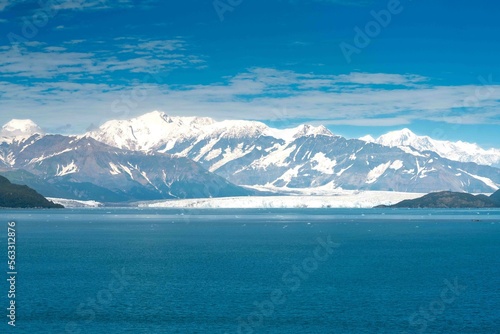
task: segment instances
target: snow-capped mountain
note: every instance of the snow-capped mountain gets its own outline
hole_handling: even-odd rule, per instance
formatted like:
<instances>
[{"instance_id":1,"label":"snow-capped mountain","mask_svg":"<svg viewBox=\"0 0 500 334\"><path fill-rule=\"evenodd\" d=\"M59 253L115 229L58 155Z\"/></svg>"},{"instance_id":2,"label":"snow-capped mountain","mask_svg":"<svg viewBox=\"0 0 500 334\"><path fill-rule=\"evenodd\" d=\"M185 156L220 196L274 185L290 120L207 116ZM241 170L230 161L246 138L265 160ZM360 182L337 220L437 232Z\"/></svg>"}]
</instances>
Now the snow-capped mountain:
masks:
<instances>
[{"instance_id":1,"label":"snow-capped mountain","mask_svg":"<svg viewBox=\"0 0 500 334\"><path fill-rule=\"evenodd\" d=\"M4 126L13 140L0 142L0 171L50 197L107 202L115 201L202 197L220 197L256 194L258 189L280 192L310 189L323 193L337 193L346 190L371 190L413 192L419 193L443 190L475 192L494 192L500 186L500 168L450 160L430 150L420 150L412 146L387 146L364 140L348 139L335 135L323 126L302 125L289 129L274 129L260 122L231 120L218 122L211 118L193 117L172 117L160 112L154 112L133 119L107 122L95 131L79 136L44 135L36 134L26 139L21 137L40 129L34 124ZM411 133L406 133L405 141L414 139Z\"/></svg>"},{"instance_id":2,"label":"snow-capped mountain","mask_svg":"<svg viewBox=\"0 0 500 334\"><path fill-rule=\"evenodd\" d=\"M412 147L396 145L392 147L360 140L347 139L333 134L325 127L304 125L291 129L273 129L260 122L242 121L226 121L218 122L209 118L185 117L171 117L159 111L126 121L111 121L86 136L116 147L147 152L159 152L192 159L211 171L238 185L261 186L272 188L301 188L320 187L332 189L352 189L424 192L443 190L478 192L491 192L497 189L500 182L500 169L449 160L433 152L422 152Z\"/></svg>"},{"instance_id":3,"label":"snow-capped mountain","mask_svg":"<svg viewBox=\"0 0 500 334\"><path fill-rule=\"evenodd\" d=\"M297 137L312 134L320 134L333 135L330 131L323 126L317 127L302 125L296 128L283 130L271 128L260 122L240 120L229 120L218 122L211 118L203 117L172 117L163 112L156 111L128 120L116 120L108 121L96 130L85 135L107 144L124 149L145 151L156 150L167 152L172 150L177 151L187 143L197 143L215 138L239 139L262 137L270 137L284 141L290 141ZM188 151L184 151L184 155L188 155Z\"/></svg>"},{"instance_id":4,"label":"snow-capped mountain","mask_svg":"<svg viewBox=\"0 0 500 334\"><path fill-rule=\"evenodd\" d=\"M27 120L14 119L4 125L0 130L0 143L5 142L12 143L10 142L22 140L30 137L36 134L44 134L43 130L35 123L29 119Z\"/></svg>"},{"instance_id":5,"label":"snow-capped mountain","mask_svg":"<svg viewBox=\"0 0 500 334\"><path fill-rule=\"evenodd\" d=\"M431 151L435 152L444 158L457 161L466 162L473 162L479 164L500 167L500 149L492 149L486 150L480 147L476 144L459 141L455 142L435 140L427 136L418 136L408 129L406 129L390 132L375 139L370 136L366 136L359 139L369 142L372 142L391 147L411 147L416 150L421 152L426 151Z\"/></svg>"},{"instance_id":6,"label":"snow-capped mountain","mask_svg":"<svg viewBox=\"0 0 500 334\"><path fill-rule=\"evenodd\" d=\"M284 145L302 137L322 135L334 137L332 133L323 126L315 127L308 125L301 125L295 128L287 129L274 129L260 122L251 121L229 120L218 122L210 118L188 117L171 117L162 112L153 112L137 118L125 121L110 121L106 123L97 130L86 134L86 136L119 148L149 152L153 151L173 154L177 156L189 158L200 163L209 170L225 177L233 174L235 168L240 169L273 152L277 152Z\"/></svg>"},{"instance_id":7,"label":"snow-capped mountain","mask_svg":"<svg viewBox=\"0 0 500 334\"><path fill-rule=\"evenodd\" d=\"M443 189L452 189L457 191L488 192L498 189L500 170L495 168L473 164L466 164L445 159L432 152L420 153L403 151L398 148L392 148L356 140L349 140L342 137L322 136L305 136L280 146L278 149L254 161L250 165L224 172L227 179L238 184L263 184L278 187L305 188L310 187L325 187L361 190L389 190L411 192L428 192Z\"/></svg>"},{"instance_id":8,"label":"snow-capped mountain","mask_svg":"<svg viewBox=\"0 0 500 334\"><path fill-rule=\"evenodd\" d=\"M208 171L190 159L154 152L147 154L137 151L130 151L112 147L88 137L81 137L54 135L34 135L27 140L0 144L0 156L7 157L4 161L3 173L21 183L30 186L46 196L85 200L96 200L108 202L178 198L187 198L247 195L252 192L230 183L223 178Z\"/></svg>"},{"instance_id":9,"label":"snow-capped mountain","mask_svg":"<svg viewBox=\"0 0 500 334\"><path fill-rule=\"evenodd\" d=\"M366 142L375 142L376 140L370 135L366 135L366 136L361 137L358 139Z\"/></svg>"}]
</instances>

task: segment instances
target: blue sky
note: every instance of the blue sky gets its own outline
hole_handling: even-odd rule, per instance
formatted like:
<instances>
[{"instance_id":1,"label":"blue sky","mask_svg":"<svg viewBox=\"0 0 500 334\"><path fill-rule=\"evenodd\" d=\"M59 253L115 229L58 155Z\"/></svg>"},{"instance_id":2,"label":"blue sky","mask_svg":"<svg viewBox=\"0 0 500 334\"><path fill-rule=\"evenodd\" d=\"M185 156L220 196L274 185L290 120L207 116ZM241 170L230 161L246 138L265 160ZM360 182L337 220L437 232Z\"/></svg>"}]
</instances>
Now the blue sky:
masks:
<instances>
[{"instance_id":1,"label":"blue sky","mask_svg":"<svg viewBox=\"0 0 500 334\"><path fill-rule=\"evenodd\" d=\"M0 124L14 118L30 118L50 132L74 134L81 133L110 119L128 118L155 110L181 116L209 116L218 119L246 119L259 120L277 127L290 127L301 123L324 124L334 132L349 137L357 137L368 134L375 136L393 130L408 127L418 134L444 139L476 142L485 147L499 147L500 101L500 23L498 19L500 4L490 0L463 1L399 0L221 0L145 1L123 0L0 0Z\"/></svg>"}]
</instances>

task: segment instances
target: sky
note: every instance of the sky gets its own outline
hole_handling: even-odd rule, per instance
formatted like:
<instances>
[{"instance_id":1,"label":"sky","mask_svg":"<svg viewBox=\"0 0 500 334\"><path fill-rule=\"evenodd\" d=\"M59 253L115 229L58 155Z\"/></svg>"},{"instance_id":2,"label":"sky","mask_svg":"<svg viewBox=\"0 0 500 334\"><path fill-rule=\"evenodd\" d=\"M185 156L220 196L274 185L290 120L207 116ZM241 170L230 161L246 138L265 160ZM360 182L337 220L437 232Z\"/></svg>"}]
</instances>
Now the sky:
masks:
<instances>
[{"instance_id":1,"label":"sky","mask_svg":"<svg viewBox=\"0 0 500 334\"><path fill-rule=\"evenodd\" d=\"M128 119L157 109L174 116L209 116L218 120L229 119L257 120L278 128L292 127L304 123L327 126L334 133L353 138L369 134L376 137L389 131L408 128L420 135L428 135L436 139L475 142L486 148L500 147L500 22L498 18L500 2L488 0L222 0L144 1L126 0L0 0L0 125L13 118L33 120L49 133L80 134L112 119Z\"/></svg>"}]
</instances>

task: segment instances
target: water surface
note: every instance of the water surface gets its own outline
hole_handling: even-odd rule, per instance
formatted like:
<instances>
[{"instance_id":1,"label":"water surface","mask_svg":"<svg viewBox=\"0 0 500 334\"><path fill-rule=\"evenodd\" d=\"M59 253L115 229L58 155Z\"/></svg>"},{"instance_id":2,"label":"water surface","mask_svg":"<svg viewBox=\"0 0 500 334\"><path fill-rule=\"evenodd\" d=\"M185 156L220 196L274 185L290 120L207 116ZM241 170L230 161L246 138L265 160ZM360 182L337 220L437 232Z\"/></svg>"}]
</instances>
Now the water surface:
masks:
<instances>
[{"instance_id":1,"label":"water surface","mask_svg":"<svg viewBox=\"0 0 500 334\"><path fill-rule=\"evenodd\" d=\"M500 210L456 210L332 209L216 210L114 209L105 208L65 210L1 210L0 254L7 260L7 221L17 221L17 277L16 288L17 318L15 331L7 325L7 318L3 314L0 332L39 333L399 333L500 333ZM8 306L6 280L0 286L2 310ZM330 237L337 247L325 248L318 240L325 244ZM7 264L2 269L6 277Z\"/></svg>"}]
</instances>

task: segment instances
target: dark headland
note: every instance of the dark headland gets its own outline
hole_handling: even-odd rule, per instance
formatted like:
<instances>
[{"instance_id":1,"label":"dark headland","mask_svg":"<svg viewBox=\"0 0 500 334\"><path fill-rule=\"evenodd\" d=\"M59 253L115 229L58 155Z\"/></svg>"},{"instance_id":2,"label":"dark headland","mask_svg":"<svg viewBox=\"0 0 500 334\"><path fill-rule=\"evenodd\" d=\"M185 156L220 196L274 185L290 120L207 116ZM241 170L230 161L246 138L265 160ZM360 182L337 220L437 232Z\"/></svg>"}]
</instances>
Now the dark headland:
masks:
<instances>
[{"instance_id":1,"label":"dark headland","mask_svg":"<svg viewBox=\"0 0 500 334\"><path fill-rule=\"evenodd\" d=\"M381 206L377 206L377 208L500 208L500 190L490 196L482 195L474 195L466 193L453 192L447 191L431 193L419 198L411 200L405 200L396 204L388 206L383 205Z\"/></svg>"},{"instance_id":2,"label":"dark headland","mask_svg":"<svg viewBox=\"0 0 500 334\"><path fill-rule=\"evenodd\" d=\"M7 178L0 176L0 208L64 208L62 205L56 204L48 200L37 192L27 186L12 184Z\"/></svg>"}]
</instances>

